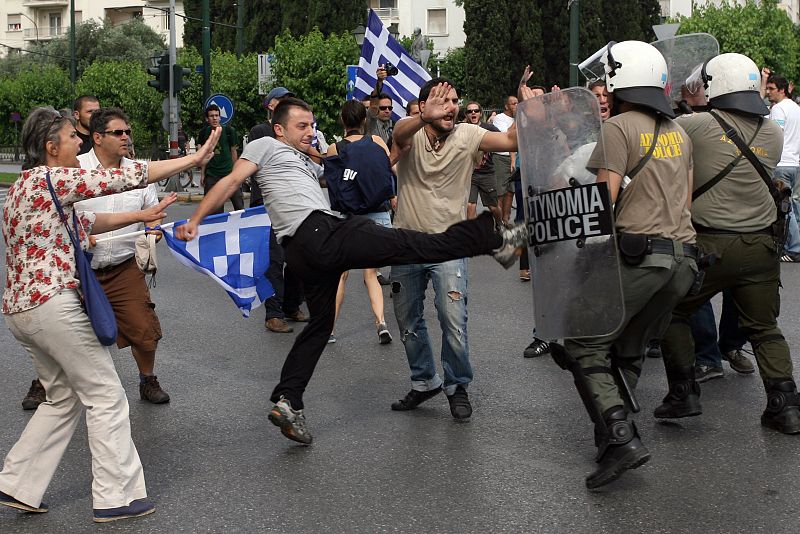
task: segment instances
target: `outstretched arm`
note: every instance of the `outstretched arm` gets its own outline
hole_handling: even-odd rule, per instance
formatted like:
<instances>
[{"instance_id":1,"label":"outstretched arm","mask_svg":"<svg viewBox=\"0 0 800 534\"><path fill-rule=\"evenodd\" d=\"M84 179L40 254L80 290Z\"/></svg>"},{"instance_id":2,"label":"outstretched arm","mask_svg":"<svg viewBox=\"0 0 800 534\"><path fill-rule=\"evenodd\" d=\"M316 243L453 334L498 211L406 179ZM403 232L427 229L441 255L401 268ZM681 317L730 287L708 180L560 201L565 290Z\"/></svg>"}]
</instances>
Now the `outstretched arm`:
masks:
<instances>
[{"instance_id":1,"label":"outstretched arm","mask_svg":"<svg viewBox=\"0 0 800 534\"><path fill-rule=\"evenodd\" d=\"M450 85L446 83L440 83L432 88L426 101L420 101L420 114L413 117L400 120L396 124L393 133L393 146L397 145L400 153L411 146L411 141L415 133L425 126L425 124L429 124L444 117L448 114L447 103L447 97L451 89Z\"/></svg>"},{"instance_id":2,"label":"outstretched arm","mask_svg":"<svg viewBox=\"0 0 800 534\"><path fill-rule=\"evenodd\" d=\"M166 216L165 209L177 200L177 194L173 192L168 195L157 205L140 211L109 213L95 213L96 218L92 228L92 234L99 234L119 229L129 225L141 222L146 223L154 220L158 220L162 219Z\"/></svg>"}]
</instances>

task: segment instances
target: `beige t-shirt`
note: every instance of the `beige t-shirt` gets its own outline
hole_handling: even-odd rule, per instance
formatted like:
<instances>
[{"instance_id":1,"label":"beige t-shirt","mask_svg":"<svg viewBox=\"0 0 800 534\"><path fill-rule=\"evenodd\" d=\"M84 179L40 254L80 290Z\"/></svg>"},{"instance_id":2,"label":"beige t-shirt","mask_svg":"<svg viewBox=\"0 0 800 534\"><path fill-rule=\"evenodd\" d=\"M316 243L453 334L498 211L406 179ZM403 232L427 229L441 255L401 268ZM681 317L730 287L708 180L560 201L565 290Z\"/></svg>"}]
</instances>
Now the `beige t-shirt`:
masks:
<instances>
[{"instance_id":1,"label":"beige t-shirt","mask_svg":"<svg viewBox=\"0 0 800 534\"><path fill-rule=\"evenodd\" d=\"M723 178L692 203L692 218L695 223L711 228L745 233L766 229L776 220L775 204L764 181L747 159L741 158L737 165ZM698 189L715 176L739 155L739 150L733 142L725 136L723 130L709 113L698 113L677 119L694 143L694 190ZM734 128L756 156L770 176L781 157L783 146L783 135L780 127L775 122L765 119L757 136L753 139L759 119L716 110L720 117Z\"/></svg>"},{"instance_id":2,"label":"beige t-shirt","mask_svg":"<svg viewBox=\"0 0 800 534\"><path fill-rule=\"evenodd\" d=\"M675 122L665 118L662 121L657 144L651 158L618 196L616 206L616 227L618 231L637 234L644 234L687 243L695 243L695 234L687 204L689 196L689 174L692 164L692 142L684 130ZM630 111L606 120L601 129L601 138L587 165L589 169L606 168L624 177L636 167L651 145L656 121L653 115L640 111ZM605 147L605 166L603 160L603 147Z\"/></svg>"},{"instance_id":3,"label":"beige t-shirt","mask_svg":"<svg viewBox=\"0 0 800 534\"><path fill-rule=\"evenodd\" d=\"M486 130L477 125L462 123L456 125L439 151L435 151L423 128L413 135L410 152L397 163L398 199L396 214L393 223L395 227L415 230L430 233L442 232L451 225L466 219L466 208L473 170L482 156L479 147Z\"/></svg>"}]
</instances>

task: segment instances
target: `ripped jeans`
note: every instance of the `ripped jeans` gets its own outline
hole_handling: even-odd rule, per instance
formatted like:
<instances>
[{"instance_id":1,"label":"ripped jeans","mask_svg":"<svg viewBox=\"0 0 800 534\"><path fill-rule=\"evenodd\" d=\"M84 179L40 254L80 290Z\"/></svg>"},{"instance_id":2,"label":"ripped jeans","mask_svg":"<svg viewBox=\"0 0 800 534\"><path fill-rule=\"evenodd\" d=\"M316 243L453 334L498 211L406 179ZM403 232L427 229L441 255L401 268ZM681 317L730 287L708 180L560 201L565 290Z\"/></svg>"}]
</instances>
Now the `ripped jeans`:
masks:
<instances>
[{"instance_id":1,"label":"ripped jeans","mask_svg":"<svg viewBox=\"0 0 800 534\"><path fill-rule=\"evenodd\" d=\"M425 392L443 385L446 394L452 395L457 385L467 386L472 379L473 373L469 359L469 350L467 332L467 259L459 259L441 263L403 265L392 267L392 299L401 339L404 345L411 373L412 389ZM432 280L435 295L434 302L442 332L442 352L441 356L444 380L438 375L424 315L424 302L428 280Z\"/></svg>"}]
</instances>

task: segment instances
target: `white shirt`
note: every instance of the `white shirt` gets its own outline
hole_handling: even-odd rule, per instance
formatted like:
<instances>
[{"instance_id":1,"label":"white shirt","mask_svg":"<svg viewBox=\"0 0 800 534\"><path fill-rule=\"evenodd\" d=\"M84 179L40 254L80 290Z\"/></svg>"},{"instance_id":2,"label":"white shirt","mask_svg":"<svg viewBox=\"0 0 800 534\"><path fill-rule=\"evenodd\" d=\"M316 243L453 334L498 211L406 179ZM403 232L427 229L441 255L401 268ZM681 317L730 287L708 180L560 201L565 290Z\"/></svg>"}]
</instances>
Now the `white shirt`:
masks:
<instances>
[{"instance_id":1,"label":"white shirt","mask_svg":"<svg viewBox=\"0 0 800 534\"><path fill-rule=\"evenodd\" d=\"M97 213L115 213L137 211L157 205L158 201L157 189L153 183L142 189L137 189L116 194L98 197L78 202L74 206L82 211L89 211ZM92 251L93 255L92 264L93 269L103 268L119 264L134 256L136 237L99 243ZM92 148L88 153L77 156L82 169L94 169L103 168ZM141 223L136 223L120 229L94 236L99 239L143 230L145 226ZM127 158L122 158L120 166L124 168L136 162Z\"/></svg>"},{"instance_id":2,"label":"white shirt","mask_svg":"<svg viewBox=\"0 0 800 534\"><path fill-rule=\"evenodd\" d=\"M786 98L773 105L770 111L769 117L780 125L784 133L784 142L780 162L776 165L779 167L796 167L800 166L800 107L791 98Z\"/></svg>"},{"instance_id":3,"label":"white shirt","mask_svg":"<svg viewBox=\"0 0 800 534\"><path fill-rule=\"evenodd\" d=\"M507 132L514 122L514 118L510 116L505 113L502 113L495 115L492 124L498 128L502 132ZM497 152L496 154L508 156L510 152Z\"/></svg>"}]
</instances>

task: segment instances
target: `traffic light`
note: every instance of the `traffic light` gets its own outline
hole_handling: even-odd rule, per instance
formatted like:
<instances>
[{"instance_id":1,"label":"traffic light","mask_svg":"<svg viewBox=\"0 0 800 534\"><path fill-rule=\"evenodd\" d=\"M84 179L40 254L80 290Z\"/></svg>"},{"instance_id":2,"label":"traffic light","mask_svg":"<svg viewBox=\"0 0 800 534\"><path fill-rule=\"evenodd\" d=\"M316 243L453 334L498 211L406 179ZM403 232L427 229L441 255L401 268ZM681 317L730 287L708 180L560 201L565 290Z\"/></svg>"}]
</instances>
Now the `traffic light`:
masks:
<instances>
[{"instance_id":1,"label":"traffic light","mask_svg":"<svg viewBox=\"0 0 800 534\"><path fill-rule=\"evenodd\" d=\"M192 71L188 68L185 68L178 64L174 64L172 68L173 68L173 95L177 96L178 92L187 87L191 86L191 81L187 80L184 80L184 77L189 75Z\"/></svg>"},{"instance_id":2,"label":"traffic light","mask_svg":"<svg viewBox=\"0 0 800 534\"><path fill-rule=\"evenodd\" d=\"M149 74L155 76L155 80L148 80L148 86L153 87L158 91L168 93L169 91L170 74L169 63L169 54L164 54L157 60L157 66L151 67L147 69Z\"/></svg>"}]
</instances>

